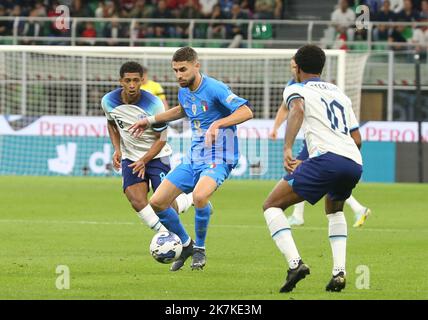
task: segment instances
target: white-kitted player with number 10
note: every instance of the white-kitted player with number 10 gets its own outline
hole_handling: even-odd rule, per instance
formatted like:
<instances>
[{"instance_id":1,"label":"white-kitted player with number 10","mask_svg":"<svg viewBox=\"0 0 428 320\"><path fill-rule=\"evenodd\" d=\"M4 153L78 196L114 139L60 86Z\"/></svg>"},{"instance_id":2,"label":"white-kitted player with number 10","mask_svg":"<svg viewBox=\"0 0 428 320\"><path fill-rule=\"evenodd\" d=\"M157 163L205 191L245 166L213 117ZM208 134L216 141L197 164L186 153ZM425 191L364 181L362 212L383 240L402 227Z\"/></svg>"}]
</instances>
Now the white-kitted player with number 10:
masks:
<instances>
[{"instance_id":1,"label":"white-kitted player with number 10","mask_svg":"<svg viewBox=\"0 0 428 320\"><path fill-rule=\"evenodd\" d=\"M325 52L315 45L306 45L299 49L295 55L297 83L286 87L283 94L285 103L289 111L284 148L284 166L288 173L275 187L263 205L265 219L272 237L289 264L287 279L280 292L290 292L299 281L309 274L309 267L303 263L292 237L289 223L283 211L292 205L305 200L313 205L325 196L325 209L329 223L329 235L333 256L333 276L326 287L326 291L341 291L345 286L345 270L347 227L343 209L345 202L360 179L362 172L362 159L360 151L361 139L356 118L349 98L335 85L322 81L320 77L325 61ZM308 158L297 166L297 160L292 157L292 147L298 132L302 126L309 154Z\"/></svg>"}]
</instances>

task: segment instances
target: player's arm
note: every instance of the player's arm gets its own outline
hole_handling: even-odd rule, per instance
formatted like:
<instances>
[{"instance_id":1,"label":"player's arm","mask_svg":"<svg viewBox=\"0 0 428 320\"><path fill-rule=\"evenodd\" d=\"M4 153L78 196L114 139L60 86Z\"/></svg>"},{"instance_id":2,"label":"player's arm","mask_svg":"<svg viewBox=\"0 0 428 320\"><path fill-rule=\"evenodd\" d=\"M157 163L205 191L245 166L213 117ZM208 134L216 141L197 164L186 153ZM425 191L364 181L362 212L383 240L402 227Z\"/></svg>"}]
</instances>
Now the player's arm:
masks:
<instances>
[{"instance_id":1,"label":"player's arm","mask_svg":"<svg viewBox=\"0 0 428 320\"><path fill-rule=\"evenodd\" d=\"M269 138L272 139L276 139L277 137L277 132L279 128L284 122L287 118L288 114L288 111L284 101L283 101L280 106L278 110L275 118L274 125L272 130L269 134Z\"/></svg>"},{"instance_id":2,"label":"player's arm","mask_svg":"<svg viewBox=\"0 0 428 320\"><path fill-rule=\"evenodd\" d=\"M107 126L110 139L115 151L114 150L113 159L113 166L118 170L121 166L121 160L120 139L120 134L116 124L114 120L108 120L107 122Z\"/></svg>"},{"instance_id":3,"label":"player's arm","mask_svg":"<svg viewBox=\"0 0 428 320\"><path fill-rule=\"evenodd\" d=\"M359 129L359 124L357 120L354 112L352 108L352 104L351 100L349 100L350 106L351 104L350 113L350 119L349 123L350 127L350 134L356 145L357 145L358 149L360 149L362 144L362 140L361 135Z\"/></svg>"},{"instance_id":4,"label":"player's arm","mask_svg":"<svg viewBox=\"0 0 428 320\"><path fill-rule=\"evenodd\" d=\"M144 177L145 169L146 164L152 160L156 156L157 156L162 149L165 145L167 140L167 130L165 130L161 132L155 132L155 135L156 139L149 150L147 151L143 157L128 166L133 169L133 172L138 172L138 177L142 178Z\"/></svg>"},{"instance_id":5,"label":"player's arm","mask_svg":"<svg viewBox=\"0 0 428 320\"><path fill-rule=\"evenodd\" d=\"M359 130L358 128L354 130L351 130L350 134L356 145L357 145L358 149L361 149L362 141L361 135Z\"/></svg>"},{"instance_id":6,"label":"player's arm","mask_svg":"<svg viewBox=\"0 0 428 320\"><path fill-rule=\"evenodd\" d=\"M131 135L139 138L142 134L149 126L160 123L165 123L183 118L186 116L185 112L181 105L179 105L173 108L172 108L167 111L148 117L143 118L132 125L129 129Z\"/></svg>"},{"instance_id":7,"label":"player's arm","mask_svg":"<svg viewBox=\"0 0 428 320\"><path fill-rule=\"evenodd\" d=\"M214 124L215 122L217 128L224 128L236 125L244 122L249 120L253 118L253 113L251 109L246 105L243 105L238 108L231 114L227 117L218 120L213 123Z\"/></svg>"},{"instance_id":8,"label":"player's arm","mask_svg":"<svg viewBox=\"0 0 428 320\"><path fill-rule=\"evenodd\" d=\"M285 139L284 150L284 167L288 172L292 172L296 165L296 160L292 156L292 147L295 141L297 135L302 125L304 117L304 100L301 98L295 98L289 103L290 111L288 117Z\"/></svg>"},{"instance_id":9,"label":"player's arm","mask_svg":"<svg viewBox=\"0 0 428 320\"><path fill-rule=\"evenodd\" d=\"M226 117L213 122L207 131L205 137L205 141L207 145L213 144L211 143L215 141L217 135L218 129L225 128L239 124L249 120L254 117L252 110L248 106L244 104L237 108L233 113Z\"/></svg>"}]
</instances>

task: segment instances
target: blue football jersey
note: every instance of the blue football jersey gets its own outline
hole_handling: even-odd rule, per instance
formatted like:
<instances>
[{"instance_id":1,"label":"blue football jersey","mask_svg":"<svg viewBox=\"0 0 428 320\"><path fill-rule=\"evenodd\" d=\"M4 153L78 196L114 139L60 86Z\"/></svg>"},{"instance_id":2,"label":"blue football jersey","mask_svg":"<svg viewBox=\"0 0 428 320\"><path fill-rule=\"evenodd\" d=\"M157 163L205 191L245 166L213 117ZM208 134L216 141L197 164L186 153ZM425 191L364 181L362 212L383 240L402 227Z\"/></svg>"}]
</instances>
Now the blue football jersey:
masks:
<instances>
[{"instance_id":1,"label":"blue football jersey","mask_svg":"<svg viewBox=\"0 0 428 320\"><path fill-rule=\"evenodd\" d=\"M226 163L236 167L239 158L239 154L237 132L236 126L220 129L215 143L209 147L205 147L205 134L210 125L215 121L228 116L241 106L248 103L248 101L234 94L229 87L222 82L202 74L202 79L198 88L194 92L187 88L180 88L178 94L179 103L180 103L191 123L192 133L192 143L188 155L191 163L202 164L213 164Z\"/></svg>"}]
</instances>

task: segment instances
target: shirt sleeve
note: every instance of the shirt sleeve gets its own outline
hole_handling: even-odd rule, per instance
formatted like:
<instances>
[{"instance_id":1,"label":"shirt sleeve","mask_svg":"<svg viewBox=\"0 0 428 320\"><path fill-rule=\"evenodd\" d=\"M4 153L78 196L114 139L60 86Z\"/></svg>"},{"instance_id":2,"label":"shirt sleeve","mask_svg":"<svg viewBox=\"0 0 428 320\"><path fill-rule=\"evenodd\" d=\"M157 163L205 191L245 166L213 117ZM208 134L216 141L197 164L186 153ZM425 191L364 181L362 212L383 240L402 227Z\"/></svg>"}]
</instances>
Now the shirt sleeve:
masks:
<instances>
[{"instance_id":1,"label":"shirt sleeve","mask_svg":"<svg viewBox=\"0 0 428 320\"><path fill-rule=\"evenodd\" d=\"M359 129L359 124L357 120L354 112L352 108L350 110L350 132L354 131L355 130Z\"/></svg>"},{"instance_id":2,"label":"shirt sleeve","mask_svg":"<svg viewBox=\"0 0 428 320\"><path fill-rule=\"evenodd\" d=\"M153 114L154 115L162 113L165 111L164 105L160 98L156 97L155 97L154 101ZM153 124L152 127L153 131L157 132L161 132L165 130L168 126L167 123L155 123L157 124Z\"/></svg>"},{"instance_id":3,"label":"shirt sleeve","mask_svg":"<svg viewBox=\"0 0 428 320\"><path fill-rule=\"evenodd\" d=\"M303 86L297 83L296 83L286 87L283 92L283 98L287 109L290 109L290 103L295 99L299 98L304 99L304 90Z\"/></svg>"},{"instance_id":4,"label":"shirt sleeve","mask_svg":"<svg viewBox=\"0 0 428 320\"><path fill-rule=\"evenodd\" d=\"M101 101L101 106L105 114L106 118L110 121L114 121L113 117L110 114L110 110L113 109L109 106L107 97L105 96L104 96Z\"/></svg>"},{"instance_id":5,"label":"shirt sleeve","mask_svg":"<svg viewBox=\"0 0 428 320\"><path fill-rule=\"evenodd\" d=\"M233 93L231 89L227 86L225 84L221 83L221 85L220 85L216 88L217 98L221 105L225 107L226 109L232 113L238 109L241 105L248 104L248 100L242 98Z\"/></svg>"}]
</instances>

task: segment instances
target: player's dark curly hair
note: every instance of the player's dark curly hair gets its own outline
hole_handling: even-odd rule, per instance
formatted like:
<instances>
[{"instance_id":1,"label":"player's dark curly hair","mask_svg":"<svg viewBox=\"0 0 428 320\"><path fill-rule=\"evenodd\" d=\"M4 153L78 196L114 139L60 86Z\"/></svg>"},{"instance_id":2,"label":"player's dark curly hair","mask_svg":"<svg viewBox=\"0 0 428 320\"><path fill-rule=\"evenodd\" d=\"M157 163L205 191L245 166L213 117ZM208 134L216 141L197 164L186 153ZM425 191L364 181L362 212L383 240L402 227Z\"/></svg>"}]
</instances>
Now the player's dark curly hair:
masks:
<instances>
[{"instance_id":1,"label":"player's dark curly hair","mask_svg":"<svg viewBox=\"0 0 428 320\"><path fill-rule=\"evenodd\" d=\"M316 45L305 45L298 50L294 57L296 63L303 72L311 74L321 74L325 63L326 57L324 51Z\"/></svg>"},{"instance_id":2,"label":"player's dark curly hair","mask_svg":"<svg viewBox=\"0 0 428 320\"><path fill-rule=\"evenodd\" d=\"M174 54L172 60L172 61L177 62L182 62L186 61L189 62L193 62L197 60L198 58L197 52L192 48L190 47L185 47L178 49Z\"/></svg>"},{"instance_id":3,"label":"player's dark curly hair","mask_svg":"<svg viewBox=\"0 0 428 320\"><path fill-rule=\"evenodd\" d=\"M130 61L123 64L120 69L120 77L123 78L124 74L127 73L139 73L141 77L144 73L144 70L142 66L138 63L134 61Z\"/></svg>"}]
</instances>

